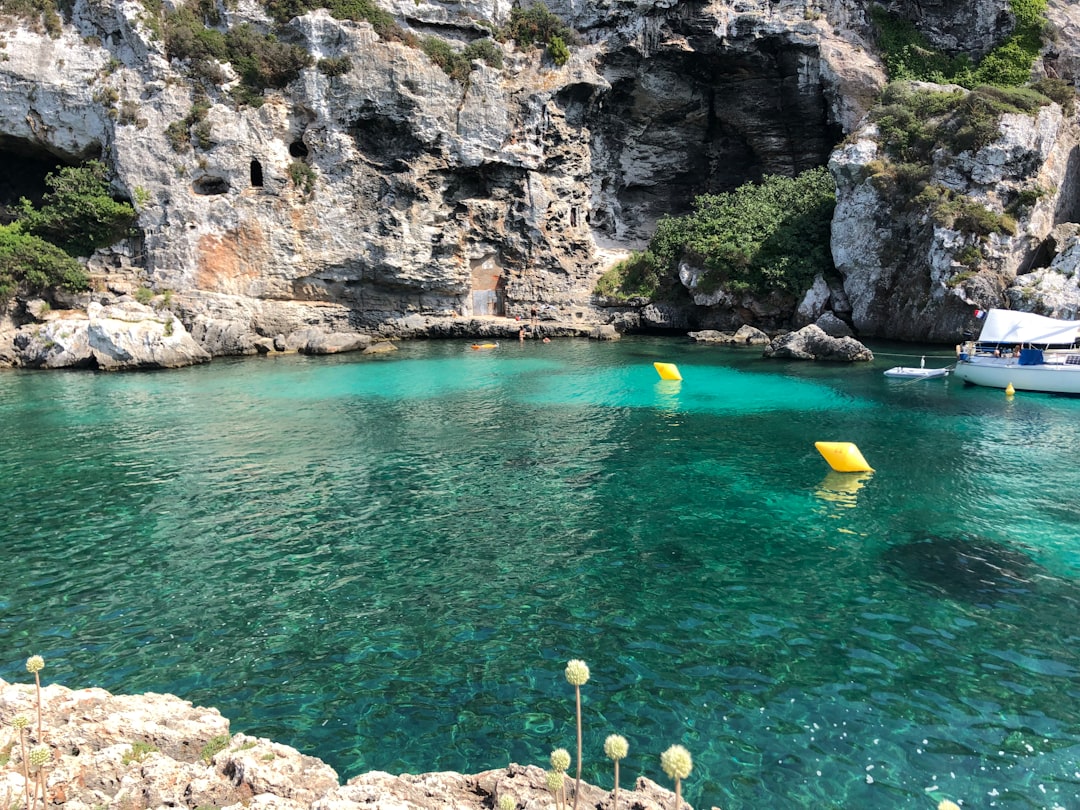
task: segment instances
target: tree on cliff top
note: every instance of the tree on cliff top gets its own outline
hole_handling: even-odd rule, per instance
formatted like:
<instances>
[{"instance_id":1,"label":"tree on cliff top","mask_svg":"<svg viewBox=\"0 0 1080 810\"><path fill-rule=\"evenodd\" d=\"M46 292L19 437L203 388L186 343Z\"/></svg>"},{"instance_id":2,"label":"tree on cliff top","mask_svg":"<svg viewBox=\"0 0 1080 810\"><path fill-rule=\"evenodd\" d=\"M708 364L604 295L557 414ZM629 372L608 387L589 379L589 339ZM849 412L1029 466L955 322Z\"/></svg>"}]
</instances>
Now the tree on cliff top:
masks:
<instances>
[{"instance_id":1,"label":"tree on cliff top","mask_svg":"<svg viewBox=\"0 0 1080 810\"><path fill-rule=\"evenodd\" d=\"M113 244L130 234L136 218L136 213L130 203L118 201L113 198L108 180L106 167L99 161L90 161L82 166L61 168L58 172L47 175L45 181L50 190L44 197L42 206L36 209L27 198L20 199L20 213L17 221L22 231L42 239L62 249L71 256L89 256L95 249Z\"/></svg>"}]
</instances>

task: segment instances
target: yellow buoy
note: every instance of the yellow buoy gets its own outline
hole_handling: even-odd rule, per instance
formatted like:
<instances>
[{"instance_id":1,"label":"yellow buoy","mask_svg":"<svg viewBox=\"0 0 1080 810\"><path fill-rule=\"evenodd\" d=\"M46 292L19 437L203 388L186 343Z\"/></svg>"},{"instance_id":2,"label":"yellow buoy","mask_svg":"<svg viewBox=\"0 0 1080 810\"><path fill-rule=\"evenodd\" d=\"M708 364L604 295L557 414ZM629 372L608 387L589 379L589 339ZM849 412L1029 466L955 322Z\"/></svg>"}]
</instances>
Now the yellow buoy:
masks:
<instances>
[{"instance_id":1,"label":"yellow buoy","mask_svg":"<svg viewBox=\"0 0 1080 810\"><path fill-rule=\"evenodd\" d=\"M671 363L654 362L653 364L661 379L668 380L681 380L683 379L676 365Z\"/></svg>"},{"instance_id":2,"label":"yellow buoy","mask_svg":"<svg viewBox=\"0 0 1080 810\"><path fill-rule=\"evenodd\" d=\"M828 463L832 469L838 472L869 472L873 471L855 444L848 442L820 442L815 442L815 447Z\"/></svg>"},{"instance_id":3,"label":"yellow buoy","mask_svg":"<svg viewBox=\"0 0 1080 810\"><path fill-rule=\"evenodd\" d=\"M1015 394L1015 389L1010 381L1007 385L1005 390L1005 394L1010 397Z\"/></svg>"}]
</instances>

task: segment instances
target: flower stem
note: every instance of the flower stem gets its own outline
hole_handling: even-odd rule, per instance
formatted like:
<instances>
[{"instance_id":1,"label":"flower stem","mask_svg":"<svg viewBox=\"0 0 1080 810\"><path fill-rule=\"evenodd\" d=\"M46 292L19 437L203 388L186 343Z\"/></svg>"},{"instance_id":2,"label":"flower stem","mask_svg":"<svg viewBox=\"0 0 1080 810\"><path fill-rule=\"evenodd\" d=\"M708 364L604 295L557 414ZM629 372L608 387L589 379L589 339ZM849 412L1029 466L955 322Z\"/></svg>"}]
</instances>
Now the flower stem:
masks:
<instances>
[{"instance_id":1,"label":"flower stem","mask_svg":"<svg viewBox=\"0 0 1080 810\"><path fill-rule=\"evenodd\" d=\"M40 677L39 673L36 671L34 672L35 678L37 701L38 738L38 742L39 744L43 742L42 724L42 711L41 692Z\"/></svg>"},{"instance_id":2,"label":"flower stem","mask_svg":"<svg viewBox=\"0 0 1080 810\"><path fill-rule=\"evenodd\" d=\"M30 783L28 770L29 765L26 748L26 728L19 728L22 759L22 765L24 780L24 793L26 802L27 810L30 810L30 798L29 787Z\"/></svg>"},{"instance_id":3,"label":"flower stem","mask_svg":"<svg viewBox=\"0 0 1080 810\"><path fill-rule=\"evenodd\" d=\"M575 685L577 725L577 753L576 774L574 804L574 810L578 810L578 803L579 797L582 766L582 725L581 694L579 685Z\"/></svg>"}]
</instances>

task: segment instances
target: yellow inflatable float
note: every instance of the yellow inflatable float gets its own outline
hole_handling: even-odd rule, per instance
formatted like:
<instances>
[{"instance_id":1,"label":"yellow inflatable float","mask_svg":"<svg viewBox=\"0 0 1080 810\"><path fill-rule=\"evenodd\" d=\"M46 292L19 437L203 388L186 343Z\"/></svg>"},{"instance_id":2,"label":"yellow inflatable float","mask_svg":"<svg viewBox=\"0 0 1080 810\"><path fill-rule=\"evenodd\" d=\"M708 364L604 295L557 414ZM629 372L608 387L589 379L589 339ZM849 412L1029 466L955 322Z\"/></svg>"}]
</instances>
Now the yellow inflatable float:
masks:
<instances>
[{"instance_id":1,"label":"yellow inflatable float","mask_svg":"<svg viewBox=\"0 0 1080 810\"><path fill-rule=\"evenodd\" d=\"M484 343L482 344L472 344L471 347L473 350L488 349L498 348L498 343Z\"/></svg>"},{"instance_id":2,"label":"yellow inflatable float","mask_svg":"<svg viewBox=\"0 0 1080 810\"><path fill-rule=\"evenodd\" d=\"M815 443L815 447L828 463L832 469L838 472L873 472L873 468L871 468L855 444L848 442L829 442L819 441Z\"/></svg>"},{"instance_id":3,"label":"yellow inflatable float","mask_svg":"<svg viewBox=\"0 0 1080 810\"><path fill-rule=\"evenodd\" d=\"M683 379L676 365L671 363L654 362L654 366L661 379L666 380L674 380L678 381Z\"/></svg>"}]
</instances>

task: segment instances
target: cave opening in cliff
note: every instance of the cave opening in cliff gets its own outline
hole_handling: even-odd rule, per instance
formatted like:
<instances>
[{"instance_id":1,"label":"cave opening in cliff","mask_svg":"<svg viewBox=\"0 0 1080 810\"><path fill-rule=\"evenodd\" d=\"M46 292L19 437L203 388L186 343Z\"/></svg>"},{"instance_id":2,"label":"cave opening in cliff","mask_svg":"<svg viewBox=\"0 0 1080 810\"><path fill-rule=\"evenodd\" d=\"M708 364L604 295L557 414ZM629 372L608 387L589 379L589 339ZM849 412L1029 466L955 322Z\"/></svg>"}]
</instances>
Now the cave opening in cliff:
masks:
<instances>
[{"instance_id":1,"label":"cave opening in cliff","mask_svg":"<svg viewBox=\"0 0 1080 810\"><path fill-rule=\"evenodd\" d=\"M632 48L610 55L603 69L612 89L597 98L592 134L593 167L603 189L590 218L595 228L619 242L644 244L651 237L660 216L687 214L697 196L725 192L774 174L791 176L826 164L833 148L843 137L842 127L832 119L817 48L765 37L739 49L710 45L711 50L670 50L645 57Z\"/></svg>"},{"instance_id":2,"label":"cave opening in cliff","mask_svg":"<svg viewBox=\"0 0 1080 810\"><path fill-rule=\"evenodd\" d=\"M290 144L288 151L293 158L306 158L309 153L307 146L301 141L295 141Z\"/></svg>"},{"instance_id":3,"label":"cave opening in cliff","mask_svg":"<svg viewBox=\"0 0 1080 810\"><path fill-rule=\"evenodd\" d=\"M264 184L263 171L260 161L256 159L252 159L250 163L250 182L252 187L259 188L263 187Z\"/></svg>"},{"instance_id":4,"label":"cave opening in cliff","mask_svg":"<svg viewBox=\"0 0 1080 810\"><path fill-rule=\"evenodd\" d=\"M47 192L46 176L64 167L77 165L76 161L68 161L19 140L5 139L0 136L0 166L4 167L0 175L0 224L8 224L14 220L19 200L24 197L28 199L37 207Z\"/></svg>"}]
</instances>

